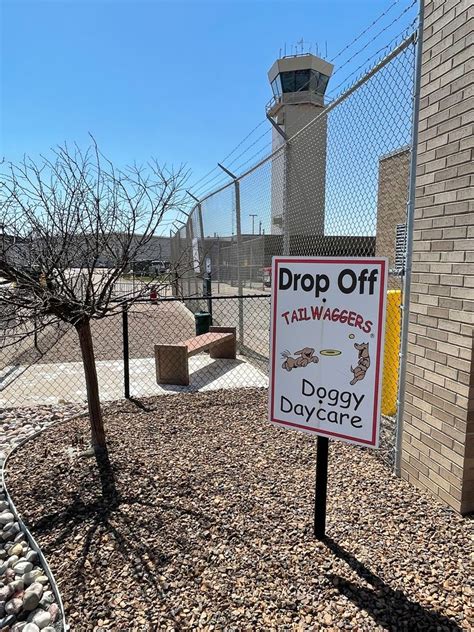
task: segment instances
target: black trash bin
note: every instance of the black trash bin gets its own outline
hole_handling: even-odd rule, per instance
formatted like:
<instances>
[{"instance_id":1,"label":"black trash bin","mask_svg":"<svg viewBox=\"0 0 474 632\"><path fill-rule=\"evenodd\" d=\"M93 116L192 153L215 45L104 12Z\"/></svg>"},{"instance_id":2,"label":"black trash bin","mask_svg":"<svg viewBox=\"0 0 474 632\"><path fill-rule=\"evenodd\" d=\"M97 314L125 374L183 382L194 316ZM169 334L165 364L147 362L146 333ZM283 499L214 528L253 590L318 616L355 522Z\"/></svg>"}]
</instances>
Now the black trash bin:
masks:
<instances>
[{"instance_id":1,"label":"black trash bin","mask_svg":"<svg viewBox=\"0 0 474 632\"><path fill-rule=\"evenodd\" d=\"M196 335L204 334L209 332L209 330L211 323L211 317L210 313L206 312L196 312L195 315L195 323Z\"/></svg>"}]
</instances>

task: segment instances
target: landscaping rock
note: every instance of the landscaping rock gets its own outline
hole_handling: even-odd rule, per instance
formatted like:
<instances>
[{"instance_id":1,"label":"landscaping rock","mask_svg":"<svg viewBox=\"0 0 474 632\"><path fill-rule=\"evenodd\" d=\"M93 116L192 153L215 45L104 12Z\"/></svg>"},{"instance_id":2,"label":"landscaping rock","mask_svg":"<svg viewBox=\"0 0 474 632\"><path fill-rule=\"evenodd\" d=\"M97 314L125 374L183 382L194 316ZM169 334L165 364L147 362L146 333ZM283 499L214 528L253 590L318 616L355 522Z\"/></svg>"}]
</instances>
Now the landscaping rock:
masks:
<instances>
[{"instance_id":1,"label":"landscaping rock","mask_svg":"<svg viewBox=\"0 0 474 632\"><path fill-rule=\"evenodd\" d=\"M39 575L35 577L35 581L42 584L43 585L47 584L49 580L47 576L45 575Z\"/></svg>"},{"instance_id":2,"label":"landscaping rock","mask_svg":"<svg viewBox=\"0 0 474 632\"><path fill-rule=\"evenodd\" d=\"M22 578L25 583L26 586L28 586L34 582L36 582L38 577L42 576L42 572L41 569L37 568L29 572L24 573Z\"/></svg>"},{"instance_id":3,"label":"landscaping rock","mask_svg":"<svg viewBox=\"0 0 474 632\"><path fill-rule=\"evenodd\" d=\"M52 603L48 609L48 613L50 614L51 622L54 623L58 620L59 614L59 608L56 603Z\"/></svg>"},{"instance_id":4,"label":"landscaping rock","mask_svg":"<svg viewBox=\"0 0 474 632\"><path fill-rule=\"evenodd\" d=\"M16 543L18 544L14 544L8 551L9 555L21 556L23 553L23 547L20 545L22 544Z\"/></svg>"},{"instance_id":5,"label":"landscaping rock","mask_svg":"<svg viewBox=\"0 0 474 632\"><path fill-rule=\"evenodd\" d=\"M40 629L47 627L51 622L51 617L50 613L42 610L37 610L31 620L32 623L36 625ZM28 616L28 620L30 620L29 618Z\"/></svg>"},{"instance_id":6,"label":"landscaping rock","mask_svg":"<svg viewBox=\"0 0 474 632\"><path fill-rule=\"evenodd\" d=\"M22 603L22 599L20 598L14 598L5 603L5 612L8 614L16 614L21 611Z\"/></svg>"},{"instance_id":7,"label":"landscaping rock","mask_svg":"<svg viewBox=\"0 0 474 632\"><path fill-rule=\"evenodd\" d=\"M19 592L24 590L24 583L22 579L19 579L14 581L10 582L9 586L10 586L12 590L12 594L14 592Z\"/></svg>"},{"instance_id":8,"label":"landscaping rock","mask_svg":"<svg viewBox=\"0 0 474 632\"><path fill-rule=\"evenodd\" d=\"M15 622L16 620L16 616L12 614L11 614L9 615L8 615L2 620L0 624L0 628L2 631L5 630L8 632L10 628Z\"/></svg>"},{"instance_id":9,"label":"landscaping rock","mask_svg":"<svg viewBox=\"0 0 474 632\"><path fill-rule=\"evenodd\" d=\"M5 525L14 521L14 515L8 511L6 510L5 510L0 513L0 524Z\"/></svg>"},{"instance_id":10,"label":"landscaping rock","mask_svg":"<svg viewBox=\"0 0 474 632\"><path fill-rule=\"evenodd\" d=\"M14 591L12 587L12 585L7 584L6 586L0 587L0 601L6 601L12 595Z\"/></svg>"},{"instance_id":11,"label":"landscaping rock","mask_svg":"<svg viewBox=\"0 0 474 632\"><path fill-rule=\"evenodd\" d=\"M27 573L31 572L33 568L33 564L30 562L22 561L24 562L18 562L13 568L15 572L16 573L20 575L24 575Z\"/></svg>"},{"instance_id":12,"label":"landscaping rock","mask_svg":"<svg viewBox=\"0 0 474 632\"><path fill-rule=\"evenodd\" d=\"M23 598L23 609L27 611L31 611L37 608L40 602L40 597L37 593L30 591L25 591Z\"/></svg>"},{"instance_id":13,"label":"landscaping rock","mask_svg":"<svg viewBox=\"0 0 474 632\"><path fill-rule=\"evenodd\" d=\"M50 591L45 591L40 602L40 606L44 609L48 609L50 605L54 602L54 596L52 592Z\"/></svg>"}]
</instances>

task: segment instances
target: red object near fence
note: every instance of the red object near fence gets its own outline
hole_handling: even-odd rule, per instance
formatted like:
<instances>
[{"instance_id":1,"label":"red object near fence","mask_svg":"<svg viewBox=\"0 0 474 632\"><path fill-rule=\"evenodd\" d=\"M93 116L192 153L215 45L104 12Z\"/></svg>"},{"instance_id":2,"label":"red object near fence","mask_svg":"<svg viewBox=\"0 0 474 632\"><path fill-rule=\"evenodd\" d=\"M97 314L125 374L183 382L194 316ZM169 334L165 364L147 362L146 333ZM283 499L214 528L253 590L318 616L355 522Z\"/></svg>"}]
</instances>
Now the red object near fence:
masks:
<instances>
[{"instance_id":1,"label":"red object near fence","mask_svg":"<svg viewBox=\"0 0 474 632\"><path fill-rule=\"evenodd\" d=\"M272 268L270 267L267 267L263 268L263 288L267 288L271 287L271 282Z\"/></svg>"}]
</instances>

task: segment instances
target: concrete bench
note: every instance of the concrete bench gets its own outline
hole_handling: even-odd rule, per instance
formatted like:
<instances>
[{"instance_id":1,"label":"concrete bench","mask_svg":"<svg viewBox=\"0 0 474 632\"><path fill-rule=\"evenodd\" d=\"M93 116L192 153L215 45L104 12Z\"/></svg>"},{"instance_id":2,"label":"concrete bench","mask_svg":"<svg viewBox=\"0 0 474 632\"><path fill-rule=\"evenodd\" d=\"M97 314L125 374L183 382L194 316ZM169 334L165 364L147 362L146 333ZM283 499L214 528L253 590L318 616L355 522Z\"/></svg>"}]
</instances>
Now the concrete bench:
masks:
<instances>
[{"instance_id":1,"label":"concrete bench","mask_svg":"<svg viewBox=\"0 0 474 632\"><path fill-rule=\"evenodd\" d=\"M189 371L188 358L201 352L209 350L210 358L217 358L236 359L236 328L211 326L209 332L189 339L177 344L158 344L154 346L155 352L156 378L158 384L189 385Z\"/></svg>"}]
</instances>

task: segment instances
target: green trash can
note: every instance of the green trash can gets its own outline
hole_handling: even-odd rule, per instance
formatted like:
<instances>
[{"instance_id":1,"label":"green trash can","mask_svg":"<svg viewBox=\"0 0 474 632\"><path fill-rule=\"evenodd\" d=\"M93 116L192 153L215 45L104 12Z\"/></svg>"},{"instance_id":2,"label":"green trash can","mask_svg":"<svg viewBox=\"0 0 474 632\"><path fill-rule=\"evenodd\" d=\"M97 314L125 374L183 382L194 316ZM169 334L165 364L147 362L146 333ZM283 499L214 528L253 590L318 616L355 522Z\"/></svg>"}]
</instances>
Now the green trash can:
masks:
<instances>
[{"instance_id":1,"label":"green trash can","mask_svg":"<svg viewBox=\"0 0 474 632\"><path fill-rule=\"evenodd\" d=\"M206 312L196 312L195 315L195 323L196 335L204 334L209 332L209 330L211 323L211 317L210 313Z\"/></svg>"}]
</instances>

